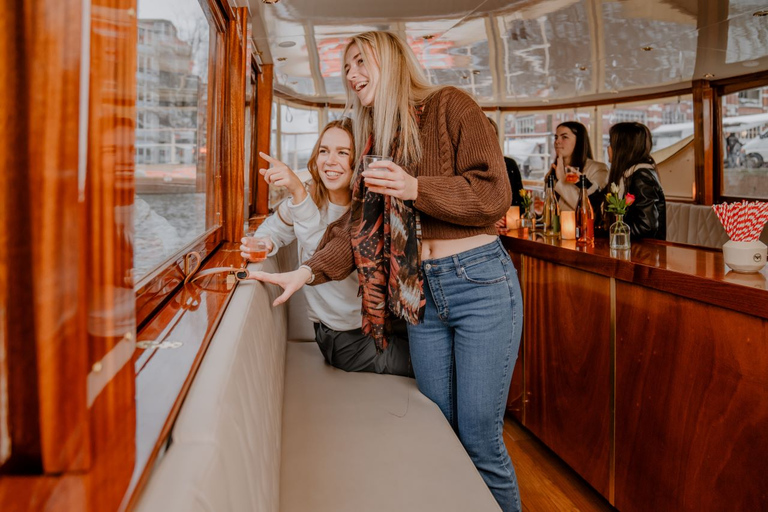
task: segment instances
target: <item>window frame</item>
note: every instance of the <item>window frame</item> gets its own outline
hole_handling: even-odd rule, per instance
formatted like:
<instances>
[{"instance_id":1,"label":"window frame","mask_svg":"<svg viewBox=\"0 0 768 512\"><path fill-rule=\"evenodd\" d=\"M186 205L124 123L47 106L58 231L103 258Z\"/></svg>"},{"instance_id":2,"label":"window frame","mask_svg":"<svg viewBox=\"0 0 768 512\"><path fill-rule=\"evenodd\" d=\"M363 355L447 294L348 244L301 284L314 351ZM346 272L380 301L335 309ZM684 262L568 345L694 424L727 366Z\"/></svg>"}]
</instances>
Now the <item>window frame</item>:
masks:
<instances>
[{"instance_id":1,"label":"window frame","mask_svg":"<svg viewBox=\"0 0 768 512\"><path fill-rule=\"evenodd\" d=\"M723 97L750 89L761 87L768 87L768 71L764 71L753 74L713 81L712 86L714 93L712 138L713 136L713 173L714 177L713 190L713 203L748 201L767 201L768 197L745 197L725 194L723 189L725 178L724 174L725 170L724 159L725 151L723 137L723 107L722 103Z\"/></svg>"},{"instance_id":2,"label":"window frame","mask_svg":"<svg viewBox=\"0 0 768 512\"><path fill-rule=\"evenodd\" d=\"M199 3L209 24L210 36L208 60L209 71L208 88L207 148L206 177L206 225L212 226L188 244L182 247L176 252L134 283L136 323L139 330L143 328L172 296L177 293L183 284L185 273L184 256L192 251L197 252L206 260L224 240L223 231L221 189L222 156L225 149L224 145L227 134L224 120L225 106L224 98L231 85L227 79L227 64L224 57L226 47L228 12L215 0L201 0ZM145 151L144 159L148 158Z\"/></svg>"}]
</instances>

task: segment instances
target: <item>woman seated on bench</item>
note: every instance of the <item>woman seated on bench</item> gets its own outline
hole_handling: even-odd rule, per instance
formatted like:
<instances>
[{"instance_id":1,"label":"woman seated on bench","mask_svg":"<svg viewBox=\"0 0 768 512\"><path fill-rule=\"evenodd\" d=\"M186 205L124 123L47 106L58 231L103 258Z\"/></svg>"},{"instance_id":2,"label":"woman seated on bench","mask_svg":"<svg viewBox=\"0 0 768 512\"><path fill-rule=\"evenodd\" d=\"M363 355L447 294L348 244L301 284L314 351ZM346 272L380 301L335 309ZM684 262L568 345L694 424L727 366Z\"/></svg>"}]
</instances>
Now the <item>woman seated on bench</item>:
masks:
<instances>
[{"instance_id":1,"label":"woman seated on bench","mask_svg":"<svg viewBox=\"0 0 768 512\"><path fill-rule=\"evenodd\" d=\"M305 261L312 256L328 225L342 216L348 209L351 199L350 183L353 175L351 164L354 160L354 147L351 120L345 119L331 122L323 129L310 157L308 168L313 180L308 193L301 181L287 165L263 153L260 154L271 166L259 171L270 185L286 188L291 196L280 204L274 214L267 218L252 237L243 237L241 249L244 258L255 261L251 254L259 240L266 243L270 256L276 253L278 248L298 240L299 261ZM309 317L315 326L315 339L328 363L345 371L362 371L412 376L407 335L404 324L402 330L383 351L378 351L373 338L361 332L361 300L358 296L358 273L352 273L344 280L325 283L305 290Z\"/></svg>"}]
</instances>

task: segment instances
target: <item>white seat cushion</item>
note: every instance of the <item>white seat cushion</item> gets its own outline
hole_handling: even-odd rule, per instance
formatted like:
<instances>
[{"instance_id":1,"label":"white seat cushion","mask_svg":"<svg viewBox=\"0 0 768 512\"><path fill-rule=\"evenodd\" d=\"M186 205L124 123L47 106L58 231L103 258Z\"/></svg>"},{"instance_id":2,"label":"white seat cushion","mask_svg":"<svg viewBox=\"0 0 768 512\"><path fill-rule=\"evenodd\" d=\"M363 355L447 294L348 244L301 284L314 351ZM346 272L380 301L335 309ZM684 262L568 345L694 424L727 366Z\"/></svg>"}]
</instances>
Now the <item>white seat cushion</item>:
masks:
<instances>
[{"instance_id":1,"label":"white seat cushion","mask_svg":"<svg viewBox=\"0 0 768 512\"><path fill-rule=\"evenodd\" d=\"M419 392L414 379L367 373L348 373L326 365L315 344L289 342L287 347L283 426L280 502L281 512L335 512L418 511L465 512L498 511L499 507L462 446L437 406Z\"/></svg>"}]
</instances>

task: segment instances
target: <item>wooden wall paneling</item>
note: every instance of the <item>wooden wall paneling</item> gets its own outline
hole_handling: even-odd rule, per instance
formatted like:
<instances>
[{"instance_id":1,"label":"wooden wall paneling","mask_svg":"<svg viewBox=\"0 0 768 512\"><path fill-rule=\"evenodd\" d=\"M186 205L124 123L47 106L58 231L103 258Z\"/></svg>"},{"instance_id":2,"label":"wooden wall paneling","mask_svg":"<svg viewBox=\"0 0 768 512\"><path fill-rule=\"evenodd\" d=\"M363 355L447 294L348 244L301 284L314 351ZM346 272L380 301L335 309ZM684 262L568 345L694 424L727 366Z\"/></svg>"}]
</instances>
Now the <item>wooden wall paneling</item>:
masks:
<instances>
[{"instance_id":1,"label":"wooden wall paneling","mask_svg":"<svg viewBox=\"0 0 768 512\"><path fill-rule=\"evenodd\" d=\"M714 190L714 131L714 123L715 117L714 104L715 94L708 80L695 80L693 84L694 130L696 203L706 205L712 205L715 195L720 192Z\"/></svg>"},{"instance_id":2,"label":"wooden wall paneling","mask_svg":"<svg viewBox=\"0 0 768 512\"><path fill-rule=\"evenodd\" d=\"M524 420L524 373L525 369L524 362L524 348L525 336L523 333L510 385L506 408L506 412L521 422ZM510 252L510 256L517 271L524 297L523 298L525 304L525 290L523 286L523 259L522 255L518 253ZM523 329L525 330L526 326L524 321Z\"/></svg>"},{"instance_id":3,"label":"wooden wall paneling","mask_svg":"<svg viewBox=\"0 0 768 512\"><path fill-rule=\"evenodd\" d=\"M224 126L226 111L226 93L228 85L228 66L226 60L227 55L226 22L221 22L225 26L220 31L217 23L210 27L208 92L208 103L206 170L207 177L206 184L206 227L210 228L222 225L222 201L221 174L225 159L225 145ZM219 19L220 14L214 18ZM205 5L206 1L200 4Z\"/></svg>"},{"instance_id":4,"label":"wooden wall paneling","mask_svg":"<svg viewBox=\"0 0 768 512\"><path fill-rule=\"evenodd\" d=\"M257 151L270 154L271 120L273 85L273 64L264 64L262 68L262 73L258 75L256 124L257 126ZM269 186L260 174L254 184L256 191L256 214L262 216L269 215ZM256 169L269 167L267 162L260 157L255 161Z\"/></svg>"},{"instance_id":5,"label":"wooden wall paneling","mask_svg":"<svg viewBox=\"0 0 768 512\"><path fill-rule=\"evenodd\" d=\"M524 425L538 437L605 497L609 496L610 451L612 430L610 324L610 278L532 258L526 257L524 281L525 295L525 392L526 396Z\"/></svg>"},{"instance_id":6,"label":"wooden wall paneling","mask_svg":"<svg viewBox=\"0 0 768 512\"><path fill-rule=\"evenodd\" d=\"M247 201L248 201L248 214L249 218L256 214L257 197L256 193L257 187L256 185L260 175L258 171L258 138L259 126L257 122L258 77L260 73L259 67L254 58L249 56L251 59L251 70L250 77L252 81L248 86L251 90L251 98L248 106L250 114L250 132L251 138L249 146L250 150L249 167L246 171L249 177L248 181L249 185Z\"/></svg>"},{"instance_id":7,"label":"wooden wall paneling","mask_svg":"<svg viewBox=\"0 0 768 512\"><path fill-rule=\"evenodd\" d=\"M79 200L78 165L81 27L80 0L30 1L6 3L1 8L0 86L4 103L0 124L0 150L6 182L2 190L4 257L9 270L3 294L9 299L6 303L4 335L7 355L11 453L2 472L55 474L87 468L89 462L88 433L85 392L76 392L71 383L84 382L86 366L84 272L82 227L85 215Z\"/></svg>"},{"instance_id":8,"label":"wooden wall paneling","mask_svg":"<svg viewBox=\"0 0 768 512\"><path fill-rule=\"evenodd\" d=\"M224 124L224 157L221 171L223 239L230 242L238 241L242 237L244 216L245 128L245 98L247 55L247 8L235 8L236 16L230 20L226 34L228 87L226 98Z\"/></svg>"},{"instance_id":9,"label":"wooden wall paneling","mask_svg":"<svg viewBox=\"0 0 768 512\"><path fill-rule=\"evenodd\" d=\"M136 0L93 0L91 6L90 78L88 150L88 170L86 179L87 235L87 266L89 373L87 377L87 395L90 417L93 462L88 475L88 510L116 510L121 502L131 479L135 456L135 387L132 359L135 349L136 325L134 284L132 279L134 229L133 209L135 197L134 161L137 43Z\"/></svg>"},{"instance_id":10,"label":"wooden wall paneling","mask_svg":"<svg viewBox=\"0 0 768 512\"><path fill-rule=\"evenodd\" d=\"M768 510L768 491L764 480L768 470L768 363L768 321L733 311L619 281L617 285L616 440L616 507L623 512L643 511Z\"/></svg>"}]
</instances>

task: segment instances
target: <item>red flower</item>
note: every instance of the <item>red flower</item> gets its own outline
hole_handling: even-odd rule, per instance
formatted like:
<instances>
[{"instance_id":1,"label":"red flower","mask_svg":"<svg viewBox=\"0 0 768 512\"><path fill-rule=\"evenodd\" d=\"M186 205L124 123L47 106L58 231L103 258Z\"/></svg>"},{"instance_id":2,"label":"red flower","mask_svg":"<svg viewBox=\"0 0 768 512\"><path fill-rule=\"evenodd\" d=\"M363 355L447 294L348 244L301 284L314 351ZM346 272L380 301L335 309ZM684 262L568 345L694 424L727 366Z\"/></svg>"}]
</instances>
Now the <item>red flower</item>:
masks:
<instances>
[{"instance_id":1,"label":"red flower","mask_svg":"<svg viewBox=\"0 0 768 512\"><path fill-rule=\"evenodd\" d=\"M635 199L635 196L631 194L627 193L625 196L626 206L629 206L634 203Z\"/></svg>"}]
</instances>

